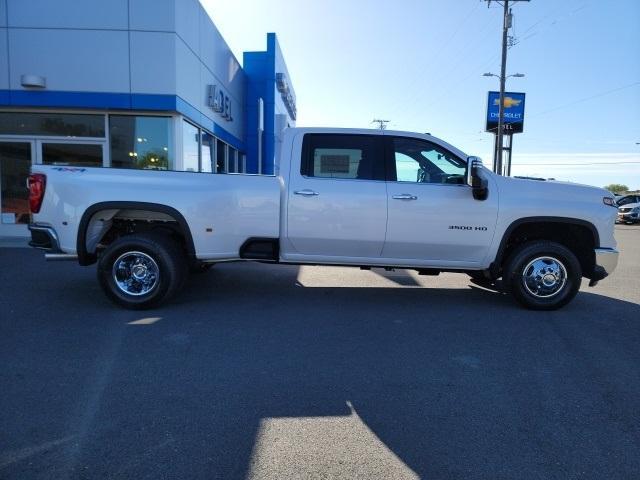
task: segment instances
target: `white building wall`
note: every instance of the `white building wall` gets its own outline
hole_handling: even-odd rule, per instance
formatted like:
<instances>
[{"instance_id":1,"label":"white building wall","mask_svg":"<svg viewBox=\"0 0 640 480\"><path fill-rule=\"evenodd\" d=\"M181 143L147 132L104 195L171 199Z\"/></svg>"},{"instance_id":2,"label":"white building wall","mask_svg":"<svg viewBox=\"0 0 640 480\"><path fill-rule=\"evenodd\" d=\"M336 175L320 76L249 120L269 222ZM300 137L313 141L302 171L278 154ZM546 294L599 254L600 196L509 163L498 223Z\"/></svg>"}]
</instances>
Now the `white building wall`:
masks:
<instances>
[{"instance_id":1,"label":"white building wall","mask_svg":"<svg viewBox=\"0 0 640 480\"><path fill-rule=\"evenodd\" d=\"M177 95L200 112L193 120L210 129L213 121L239 139L244 140L242 119L245 77L239 63L198 0L0 0L0 89L22 90L19 77L24 74L34 74L46 77L48 91L92 92ZM233 121L229 122L207 105L207 87L210 83L219 86L230 98ZM9 31L1 29L7 18Z\"/></svg>"},{"instance_id":2,"label":"white building wall","mask_svg":"<svg viewBox=\"0 0 640 480\"><path fill-rule=\"evenodd\" d=\"M8 29L4 28L0 28L0 89L4 90L9 88L9 77L8 60L8 56L7 39Z\"/></svg>"},{"instance_id":3,"label":"white building wall","mask_svg":"<svg viewBox=\"0 0 640 480\"><path fill-rule=\"evenodd\" d=\"M129 9L130 27L132 30L155 31L175 32L175 16L176 2L163 0L129 0Z\"/></svg>"},{"instance_id":4,"label":"white building wall","mask_svg":"<svg viewBox=\"0 0 640 480\"><path fill-rule=\"evenodd\" d=\"M117 29L124 30L128 29L127 8L127 0L6 0L8 5L8 23L9 27L38 28L90 29L113 30Z\"/></svg>"},{"instance_id":5,"label":"white building wall","mask_svg":"<svg viewBox=\"0 0 640 480\"><path fill-rule=\"evenodd\" d=\"M169 32L148 32L130 31L130 55L131 93L160 94L172 94L176 91L176 69L173 63L176 55L176 35ZM159 55L160 50L163 54Z\"/></svg>"},{"instance_id":6,"label":"white building wall","mask_svg":"<svg viewBox=\"0 0 640 480\"><path fill-rule=\"evenodd\" d=\"M34 74L46 77L46 89L52 91L105 92L129 92L128 32L124 31L108 30L89 30L47 29L39 28L9 28L10 66L10 89L21 90L21 74Z\"/></svg>"},{"instance_id":7,"label":"white building wall","mask_svg":"<svg viewBox=\"0 0 640 480\"><path fill-rule=\"evenodd\" d=\"M6 0L0 0L0 27L5 27L6 25L6 13L7 15L6 8Z\"/></svg>"}]
</instances>

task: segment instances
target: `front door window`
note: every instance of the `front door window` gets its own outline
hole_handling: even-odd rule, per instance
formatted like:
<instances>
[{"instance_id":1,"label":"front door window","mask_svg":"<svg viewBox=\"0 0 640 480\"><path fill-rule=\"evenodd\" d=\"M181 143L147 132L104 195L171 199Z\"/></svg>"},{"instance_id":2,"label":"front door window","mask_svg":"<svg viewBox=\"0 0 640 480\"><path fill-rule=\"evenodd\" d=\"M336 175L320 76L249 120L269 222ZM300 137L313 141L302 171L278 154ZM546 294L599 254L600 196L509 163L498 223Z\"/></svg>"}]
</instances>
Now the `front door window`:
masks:
<instances>
[{"instance_id":1,"label":"front door window","mask_svg":"<svg viewBox=\"0 0 640 480\"><path fill-rule=\"evenodd\" d=\"M466 166L465 162L435 144L417 139L397 137L393 139L395 159L396 181L402 182L448 184L463 184Z\"/></svg>"}]
</instances>

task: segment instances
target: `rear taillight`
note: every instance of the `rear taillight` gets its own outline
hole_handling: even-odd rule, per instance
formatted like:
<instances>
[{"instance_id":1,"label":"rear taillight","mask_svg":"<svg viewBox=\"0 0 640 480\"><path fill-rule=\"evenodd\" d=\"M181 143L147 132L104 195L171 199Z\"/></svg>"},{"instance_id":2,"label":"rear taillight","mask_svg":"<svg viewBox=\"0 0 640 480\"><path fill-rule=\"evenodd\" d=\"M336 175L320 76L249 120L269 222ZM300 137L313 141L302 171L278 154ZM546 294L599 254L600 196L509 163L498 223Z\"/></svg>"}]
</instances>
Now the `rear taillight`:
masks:
<instances>
[{"instance_id":1,"label":"rear taillight","mask_svg":"<svg viewBox=\"0 0 640 480\"><path fill-rule=\"evenodd\" d=\"M35 173L28 176L29 198L29 204L31 213L38 213L41 207L45 192L46 184L46 176L42 174Z\"/></svg>"}]
</instances>

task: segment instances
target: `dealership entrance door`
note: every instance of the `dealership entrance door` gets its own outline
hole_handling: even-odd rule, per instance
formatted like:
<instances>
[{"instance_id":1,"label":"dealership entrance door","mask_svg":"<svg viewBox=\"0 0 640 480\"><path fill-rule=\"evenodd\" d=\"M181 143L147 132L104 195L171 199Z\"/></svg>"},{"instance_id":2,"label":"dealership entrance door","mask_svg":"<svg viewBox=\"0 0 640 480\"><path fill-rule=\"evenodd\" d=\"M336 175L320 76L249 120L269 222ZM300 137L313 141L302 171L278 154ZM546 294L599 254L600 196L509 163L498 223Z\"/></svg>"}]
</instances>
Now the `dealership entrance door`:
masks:
<instances>
[{"instance_id":1,"label":"dealership entrance door","mask_svg":"<svg viewBox=\"0 0 640 480\"><path fill-rule=\"evenodd\" d=\"M0 236L13 236L20 237L28 235L27 226L30 220L27 179L30 172L30 168L35 159L35 141L31 140L8 141L0 140L0 207L1 211L0 224Z\"/></svg>"},{"instance_id":2,"label":"dealership entrance door","mask_svg":"<svg viewBox=\"0 0 640 480\"><path fill-rule=\"evenodd\" d=\"M0 111L0 237L29 237L28 227L31 219L28 201L27 179L32 165L40 164L53 165L94 166L106 166L106 115L102 114L69 113L63 112L34 112Z\"/></svg>"},{"instance_id":3,"label":"dealership entrance door","mask_svg":"<svg viewBox=\"0 0 640 480\"><path fill-rule=\"evenodd\" d=\"M65 139L40 139L36 138L28 139L13 139L1 138L0 143L0 207L1 211L0 226L0 236L11 237L27 237L29 234L27 226L30 222L30 215L27 180L32 165L38 164L68 166L79 166L102 167L105 161L105 140Z\"/></svg>"}]
</instances>

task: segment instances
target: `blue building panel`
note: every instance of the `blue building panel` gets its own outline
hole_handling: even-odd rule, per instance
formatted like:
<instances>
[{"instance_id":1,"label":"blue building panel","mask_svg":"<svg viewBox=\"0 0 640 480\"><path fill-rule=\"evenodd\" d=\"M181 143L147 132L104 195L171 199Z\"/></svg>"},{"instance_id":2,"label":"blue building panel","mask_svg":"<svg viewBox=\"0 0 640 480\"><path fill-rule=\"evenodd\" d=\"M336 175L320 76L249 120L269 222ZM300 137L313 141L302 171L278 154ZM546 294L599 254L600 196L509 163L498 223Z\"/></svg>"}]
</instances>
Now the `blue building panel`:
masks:
<instances>
[{"instance_id":1,"label":"blue building panel","mask_svg":"<svg viewBox=\"0 0 640 480\"><path fill-rule=\"evenodd\" d=\"M84 92L60 91L13 90L9 90L9 106L25 107L76 108L107 109L131 109L131 95L124 93Z\"/></svg>"},{"instance_id":2,"label":"blue building panel","mask_svg":"<svg viewBox=\"0 0 640 480\"><path fill-rule=\"evenodd\" d=\"M131 94L131 109L136 110L161 110L172 111L176 110L176 101L177 97L173 95L151 94Z\"/></svg>"},{"instance_id":3,"label":"blue building panel","mask_svg":"<svg viewBox=\"0 0 640 480\"><path fill-rule=\"evenodd\" d=\"M291 85L287 68L275 33L268 33L267 38L267 50L263 52L245 52L243 58L244 70L247 77L245 100L245 133L247 149L247 171L258 173L258 153L259 99L262 99L264 109L262 145L262 174L273 174L275 169L275 153L276 127L276 113L282 113L288 116L288 124L295 125L295 120L288 112L277 88L276 81L278 74L284 74L289 85ZM295 102L295 94L290 86L292 96Z\"/></svg>"}]
</instances>

